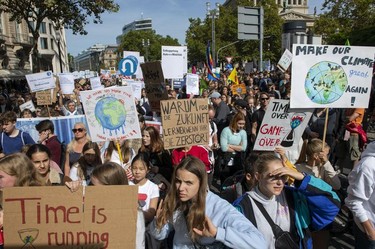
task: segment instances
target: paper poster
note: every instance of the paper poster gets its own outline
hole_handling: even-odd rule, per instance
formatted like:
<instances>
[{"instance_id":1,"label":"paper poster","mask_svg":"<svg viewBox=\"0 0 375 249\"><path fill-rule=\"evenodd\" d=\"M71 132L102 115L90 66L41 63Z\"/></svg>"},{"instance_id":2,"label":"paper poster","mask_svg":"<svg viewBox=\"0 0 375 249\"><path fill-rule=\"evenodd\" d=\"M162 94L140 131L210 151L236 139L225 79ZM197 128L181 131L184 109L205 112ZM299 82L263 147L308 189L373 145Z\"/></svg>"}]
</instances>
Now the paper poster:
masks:
<instances>
[{"instance_id":1,"label":"paper poster","mask_svg":"<svg viewBox=\"0 0 375 249\"><path fill-rule=\"evenodd\" d=\"M100 77L93 77L89 79L90 81L91 88L92 90L97 89L102 89L102 85L101 82Z\"/></svg>"},{"instance_id":2,"label":"paper poster","mask_svg":"<svg viewBox=\"0 0 375 249\"><path fill-rule=\"evenodd\" d=\"M168 79L181 78L187 73L187 47L185 46L162 46L162 52L161 50L162 58L162 65L164 76L164 77Z\"/></svg>"},{"instance_id":3,"label":"paper poster","mask_svg":"<svg viewBox=\"0 0 375 249\"><path fill-rule=\"evenodd\" d=\"M284 52L277 65L278 68L284 72L288 69L292 61L293 55L287 48Z\"/></svg>"},{"instance_id":4,"label":"paper poster","mask_svg":"<svg viewBox=\"0 0 375 249\"><path fill-rule=\"evenodd\" d=\"M136 232L138 188L134 186L117 185L119 186L90 186L72 193L66 186L36 187L14 187L4 189L3 204L4 214L4 234L7 248L112 248L116 249L135 248Z\"/></svg>"},{"instance_id":5,"label":"paper poster","mask_svg":"<svg viewBox=\"0 0 375 249\"><path fill-rule=\"evenodd\" d=\"M160 111L160 101L168 99L168 95L165 87L163 71L161 65L160 61L156 61L154 62L150 62L141 64L147 96L149 100L150 106L153 111Z\"/></svg>"},{"instance_id":6,"label":"paper poster","mask_svg":"<svg viewBox=\"0 0 375 249\"><path fill-rule=\"evenodd\" d=\"M259 151L273 151L276 146L282 146L290 150L296 149L304 131L312 115L313 109L290 109L289 100L273 99L268 106L256 139L254 147L254 150Z\"/></svg>"},{"instance_id":7,"label":"paper poster","mask_svg":"<svg viewBox=\"0 0 375 249\"><path fill-rule=\"evenodd\" d=\"M123 86L119 87L114 87L97 90L83 91L80 94L90 132L91 138L94 142L118 139L130 139L141 138L140 125L139 127L138 116L132 91L131 86Z\"/></svg>"},{"instance_id":8,"label":"paper poster","mask_svg":"<svg viewBox=\"0 0 375 249\"><path fill-rule=\"evenodd\" d=\"M193 74L187 74L186 77L186 90L187 94L199 95L199 75Z\"/></svg>"},{"instance_id":9,"label":"paper poster","mask_svg":"<svg viewBox=\"0 0 375 249\"><path fill-rule=\"evenodd\" d=\"M75 89L74 81L74 77L73 74L69 73L62 73L58 75L59 77L60 87L63 95L64 94L73 94L73 90Z\"/></svg>"},{"instance_id":10,"label":"paper poster","mask_svg":"<svg viewBox=\"0 0 375 249\"><path fill-rule=\"evenodd\" d=\"M374 63L375 47L336 46L332 45L311 45L293 44L293 53L291 95L291 107L296 108L322 108L326 107L339 108L367 108L368 106L371 89L371 82Z\"/></svg>"},{"instance_id":11,"label":"paper poster","mask_svg":"<svg viewBox=\"0 0 375 249\"><path fill-rule=\"evenodd\" d=\"M19 107L21 111L21 112L26 109L28 109L33 112L35 112L35 107L32 101L33 100L30 100L20 105Z\"/></svg>"},{"instance_id":12,"label":"paper poster","mask_svg":"<svg viewBox=\"0 0 375 249\"><path fill-rule=\"evenodd\" d=\"M30 89L30 92L35 92L50 89L52 89L56 87L55 85L55 81L53 75L54 74L50 71L46 71L48 72L44 72L38 73L25 75L26 79Z\"/></svg>"},{"instance_id":13,"label":"paper poster","mask_svg":"<svg viewBox=\"0 0 375 249\"><path fill-rule=\"evenodd\" d=\"M141 98L141 94L142 88L146 87L145 86L144 82L140 81L133 81L127 84L131 86L133 91L133 95L136 99L140 100Z\"/></svg>"},{"instance_id":14,"label":"paper poster","mask_svg":"<svg viewBox=\"0 0 375 249\"><path fill-rule=\"evenodd\" d=\"M162 125L164 146L167 149L182 147L192 145L204 145L208 144L209 134L209 128L208 107L207 100L203 99L198 99L192 98L194 99L165 100L160 102L161 108Z\"/></svg>"}]
</instances>

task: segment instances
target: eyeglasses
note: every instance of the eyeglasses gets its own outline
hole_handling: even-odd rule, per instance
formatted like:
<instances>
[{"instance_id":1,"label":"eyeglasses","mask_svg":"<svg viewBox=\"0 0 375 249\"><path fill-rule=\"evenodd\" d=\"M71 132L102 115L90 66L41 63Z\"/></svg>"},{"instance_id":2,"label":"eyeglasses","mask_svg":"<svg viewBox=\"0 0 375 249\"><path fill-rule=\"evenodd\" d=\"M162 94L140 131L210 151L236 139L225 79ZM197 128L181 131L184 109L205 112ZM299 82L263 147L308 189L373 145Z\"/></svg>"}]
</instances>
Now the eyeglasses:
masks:
<instances>
[{"instance_id":1,"label":"eyeglasses","mask_svg":"<svg viewBox=\"0 0 375 249\"><path fill-rule=\"evenodd\" d=\"M72 132L75 133L78 131L78 132L82 132L86 130L82 128L77 128L79 129L72 129Z\"/></svg>"},{"instance_id":2,"label":"eyeglasses","mask_svg":"<svg viewBox=\"0 0 375 249\"><path fill-rule=\"evenodd\" d=\"M255 88L252 90L259 90L259 88Z\"/></svg>"},{"instance_id":3,"label":"eyeglasses","mask_svg":"<svg viewBox=\"0 0 375 249\"><path fill-rule=\"evenodd\" d=\"M268 98L261 98L262 101L270 99Z\"/></svg>"}]
</instances>

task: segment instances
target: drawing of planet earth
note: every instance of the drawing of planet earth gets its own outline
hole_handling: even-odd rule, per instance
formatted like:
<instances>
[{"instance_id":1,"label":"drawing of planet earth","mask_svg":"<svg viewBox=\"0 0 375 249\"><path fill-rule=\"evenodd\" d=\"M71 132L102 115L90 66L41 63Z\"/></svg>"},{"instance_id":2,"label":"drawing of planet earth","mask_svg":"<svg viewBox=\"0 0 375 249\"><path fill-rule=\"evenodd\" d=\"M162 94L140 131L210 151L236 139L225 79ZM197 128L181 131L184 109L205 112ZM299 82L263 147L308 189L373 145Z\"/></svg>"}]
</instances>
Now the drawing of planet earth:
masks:
<instances>
[{"instance_id":1,"label":"drawing of planet earth","mask_svg":"<svg viewBox=\"0 0 375 249\"><path fill-rule=\"evenodd\" d=\"M126 111L124 107L124 105L120 100L113 97L106 97L98 101L95 107L95 114L96 118L101 125L105 128L111 130L116 130L120 128L121 127L125 126L126 116Z\"/></svg>"},{"instance_id":2,"label":"drawing of planet earth","mask_svg":"<svg viewBox=\"0 0 375 249\"><path fill-rule=\"evenodd\" d=\"M348 83L347 75L343 69L340 65L334 62L325 61L321 61L311 67L307 74L305 81L305 91L307 95L314 103L323 104L329 104L334 102L338 100L344 93L347 87Z\"/></svg>"}]
</instances>

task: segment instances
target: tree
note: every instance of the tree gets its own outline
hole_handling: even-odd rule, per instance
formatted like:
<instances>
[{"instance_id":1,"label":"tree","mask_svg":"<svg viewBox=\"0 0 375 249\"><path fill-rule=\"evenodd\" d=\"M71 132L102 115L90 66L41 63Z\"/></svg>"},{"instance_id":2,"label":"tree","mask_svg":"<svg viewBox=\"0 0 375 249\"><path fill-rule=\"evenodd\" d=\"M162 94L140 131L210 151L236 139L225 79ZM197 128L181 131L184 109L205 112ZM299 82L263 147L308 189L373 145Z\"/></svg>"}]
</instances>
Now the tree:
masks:
<instances>
[{"instance_id":1,"label":"tree","mask_svg":"<svg viewBox=\"0 0 375 249\"><path fill-rule=\"evenodd\" d=\"M177 39L173 38L168 35L164 37L158 34L153 30L134 30L122 36L121 44L119 46L118 51L139 51L141 54L146 56L148 54L148 61L161 60L161 46L178 46L180 45ZM142 40L146 43L149 39L149 47L143 46Z\"/></svg>"},{"instance_id":2,"label":"tree","mask_svg":"<svg viewBox=\"0 0 375 249\"><path fill-rule=\"evenodd\" d=\"M350 41L351 45L373 45L372 41L374 40L375 18L375 5L373 0L339 0L341 1L333 0L325 0L322 7L323 14L320 15L314 26L314 32L323 36L325 43L330 44L343 45L348 38ZM362 37L358 37L360 33Z\"/></svg>"},{"instance_id":3,"label":"tree","mask_svg":"<svg viewBox=\"0 0 375 249\"><path fill-rule=\"evenodd\" d=\"M11 17L10 20L20 22L24 21L28 24L29 31L33 37L34 42L32 52L35 63L32 64L35 65L34 71L39 71L38 47L39 33L40 27L43 21L47 18L54 23L56 29L60 29L64 27L72 30L74 34L86 34L85 25L89 23L89 17L91 17L94 23L102 23L101 16L105 11L112 12L117 12L119 8L118 4L114 4L114 0L99 0L95 1L79 0L8 0L0 0L0 12L5 12L9 13Z\"/></svg>"}]
</instances>

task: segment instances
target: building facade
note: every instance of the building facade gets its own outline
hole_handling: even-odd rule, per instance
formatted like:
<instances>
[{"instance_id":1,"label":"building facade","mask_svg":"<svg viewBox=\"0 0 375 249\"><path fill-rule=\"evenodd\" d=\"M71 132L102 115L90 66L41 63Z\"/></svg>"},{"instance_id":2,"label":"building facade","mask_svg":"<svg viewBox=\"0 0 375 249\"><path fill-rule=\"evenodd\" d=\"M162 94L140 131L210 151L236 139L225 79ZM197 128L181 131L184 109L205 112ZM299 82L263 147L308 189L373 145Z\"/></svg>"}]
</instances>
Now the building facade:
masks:
<instances>
[{"instance_id":1,"label":"building facade","mask_svg":"<svg viewBox=\"0 0 375 249\"><path fill-rule=\"evenodd\" d=\"M2 12L4 13L0 13L0 83L3 84L13 81L25 81L25 74L29 74L33 72L32 57L32 50L34 43L33 39L29 31L28 24L24 21L18 23L14 21L10 21L10 14ZM45 71L50 70L55 73L59 73L62 66L63 71L68 71L68 59L66 46L65 33L64 28L58 32L57 33L52 23L48 19L42 23L40 30L40 36L38 44L40 67L41 70ZM57 35L59 33L59 41Z\"/></svg>"},{"instance_id":2,"label":"building facade","mask_svg":"<svg viewBox=\"0 0 375 249\"><path fill-rule=\"evenodd\" d=\"M116 42L118 46L121 42L122 36L128 33L133 30L152 30L152 19L150 18L143 19L143 18L139 20L136 20L130 23L123 26L122 30L122 34L116 37Z\"/></svg>"},{"instance_id":3,"label":"building facade","mask_svg":"<svg viewBox=\"0 0 375 249\"><path fill-rule=\"evenodd\" d=\"M74 59L74 70L77 71L82 71L86 70L95 71L97 72L100 71L100 54L106 49L107 45L99 44L94 44L94 45L78 54Z\"/></svg>"}]
</instances>

